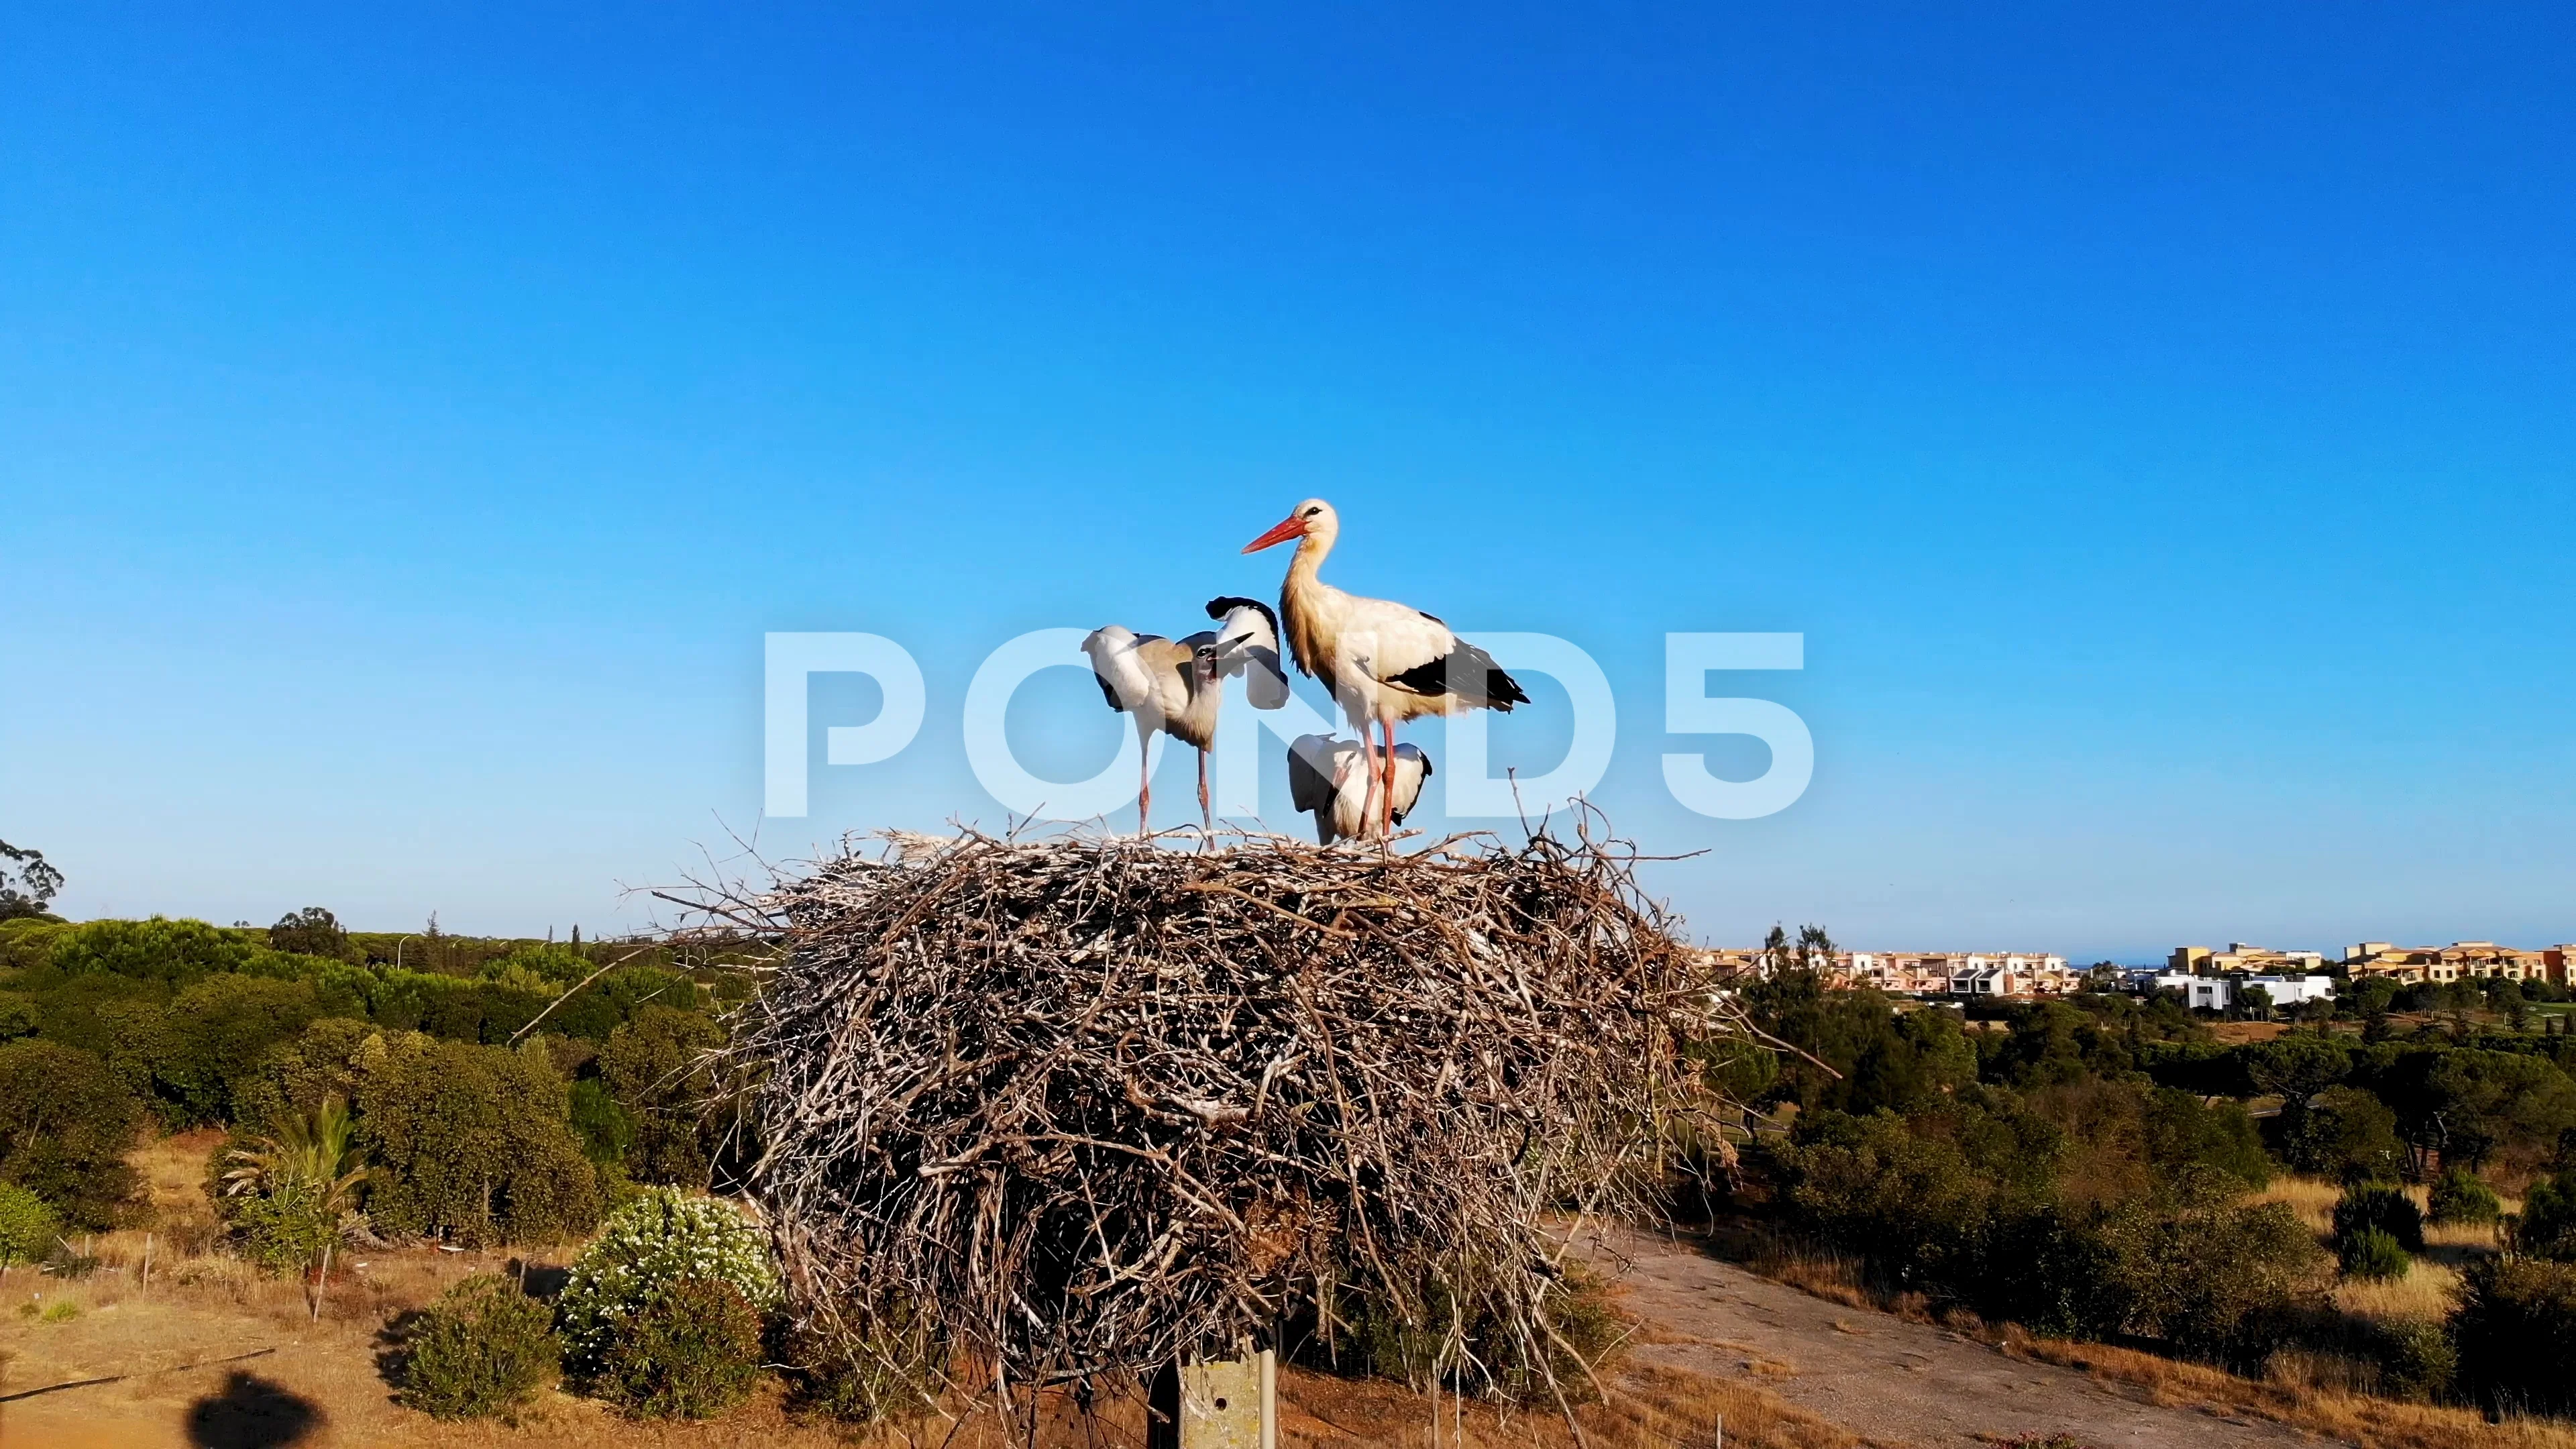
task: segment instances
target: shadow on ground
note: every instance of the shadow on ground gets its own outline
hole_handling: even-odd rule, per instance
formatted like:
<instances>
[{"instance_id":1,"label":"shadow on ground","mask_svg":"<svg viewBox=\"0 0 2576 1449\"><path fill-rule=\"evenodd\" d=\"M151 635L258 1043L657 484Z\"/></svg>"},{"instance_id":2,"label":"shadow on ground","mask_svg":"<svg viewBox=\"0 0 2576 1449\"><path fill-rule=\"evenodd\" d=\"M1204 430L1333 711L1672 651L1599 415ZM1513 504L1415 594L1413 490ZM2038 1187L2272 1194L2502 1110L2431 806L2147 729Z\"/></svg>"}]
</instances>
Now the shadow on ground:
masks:
<instances>
[{"instance_id":1,"label":"shadow on ground","mask_svg":"<svg viewBox=\"0 0 2576 1449\"><path fill-rule=\"evenodd\" d=\"M320 1424L323 1416L316 1404L267 1379L237 1370L228 1375L222 1391L193 1403L186 1418L188 1442L197 1449L278 1449L304 1441Z\"/></svg>"}]
</instances>

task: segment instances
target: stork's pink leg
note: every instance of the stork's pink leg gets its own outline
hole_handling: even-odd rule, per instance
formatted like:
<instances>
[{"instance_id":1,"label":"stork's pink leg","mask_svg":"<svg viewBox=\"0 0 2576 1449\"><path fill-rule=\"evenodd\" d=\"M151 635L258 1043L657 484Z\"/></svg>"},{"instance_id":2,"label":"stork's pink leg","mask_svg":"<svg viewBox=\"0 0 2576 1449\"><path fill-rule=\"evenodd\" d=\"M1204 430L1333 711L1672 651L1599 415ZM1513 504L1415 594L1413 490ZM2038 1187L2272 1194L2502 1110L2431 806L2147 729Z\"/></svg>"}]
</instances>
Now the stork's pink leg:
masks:
<instances>
[{"instance_id":1,"label":"stork's pink leg","mask_svg":"<svg viewBox=\"0 0 2576 1449\"><path fill-rule=\"evenodd\" d=\"M1198 753L1198 799L1202 807L1203 829L1212 831L1212 819L1210 793L1207 769L1208 754L1204 749Z\"/></svg>"},{"instance_id":2,"label":"stork's pink leg","mask_svg":"<svg viewBox=\"0 0 2576 1449\"><path fill-rule=\"evenodd\" d=\"M1150 777L1151 759L1148 740L1140 730L1140 775L1139 820L1140 835L1150 835Z\"/></svg>"},{"instance_id":3,"label":"stork's pink leg","mask_svg":"<svg viewBox=\"0 0 2576 1449\"><path fill-rule=\"evenodd\" d=\"M1357 721L1360 727L1362 750L1362 763L1365 769L1363 805L1355 838L1365 840L1369 835L1375 816L1379 779L1374 753L1374 738L1371 719L1362 718Z\"/></svg>"},{"instance_id":4,"label":"stork's pink leg","mask_svg":"<svg viewBox=\"0 0 2576 1449\"><path fill-rule=\"evenodd\" d=\"M1380 799L1380 840L1392 842L1392 791L1394 779L1394 753L1393 722L1389 719L1381 719L1380 723L1384 744L1379 763L1382 783Z\"/></svg>"}]
</instances>

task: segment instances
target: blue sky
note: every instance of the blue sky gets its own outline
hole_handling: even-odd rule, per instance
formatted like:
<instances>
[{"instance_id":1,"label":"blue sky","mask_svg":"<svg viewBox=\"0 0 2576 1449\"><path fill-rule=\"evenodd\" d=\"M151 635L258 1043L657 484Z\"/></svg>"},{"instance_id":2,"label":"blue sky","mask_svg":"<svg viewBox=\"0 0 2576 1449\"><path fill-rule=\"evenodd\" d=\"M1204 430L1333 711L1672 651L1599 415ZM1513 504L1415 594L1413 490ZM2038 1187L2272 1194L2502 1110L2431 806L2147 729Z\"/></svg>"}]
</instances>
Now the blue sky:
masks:
<instances>
[{"instance_id":1,"label":"blue sky","mask_svg":"<svg viewBox=\"0 0 2576 1449\"><path fill-rule=\"evenodd\" d=\"M1479 629L1556 633L1600 660L1620 698L1619 750L1596 798L1647 849L1701 853L1653 877L1710 940L1816 919L1861 946L2006 946L2145 960L2178 941L2576 940L2576 507L2576 24L2552 7L2173 7L2125 21L2094 7L1509 10L777 9L532 6L395 19L347 10L19 9L0 21L0 600L10 624L0 708L0 838L43 848L70 873L69 911L258 919L316 902L370 928L619 929L645 914L620 888L669 882L739 831L783 859L849 829L998 818L957 743L964 682L1004 638L1047 625L1187 630L1210 594L1272 592L1285 558L1234 550L1309 493L1345 515L1331 576ZM1663 793L1661 712L1663 633L1802 631L1807 669L1744 683L1800 712L1817 741L1813 788L1763 821L1703 820ZM928 723L894 761L826 768L819 731L872 708L863 680L818 687L812 814L760 821L760 638L769 630L871 630L904 643L929 677ZM1011 718L1031 765L1086 775L1119 730L1084 679L1034 680ZM1541 770L1565 744L1560 696L1495 730L1499 757ZM1175 751L1157 782L1177 822L1188 760Z\"/></svg>"}]
</instances>

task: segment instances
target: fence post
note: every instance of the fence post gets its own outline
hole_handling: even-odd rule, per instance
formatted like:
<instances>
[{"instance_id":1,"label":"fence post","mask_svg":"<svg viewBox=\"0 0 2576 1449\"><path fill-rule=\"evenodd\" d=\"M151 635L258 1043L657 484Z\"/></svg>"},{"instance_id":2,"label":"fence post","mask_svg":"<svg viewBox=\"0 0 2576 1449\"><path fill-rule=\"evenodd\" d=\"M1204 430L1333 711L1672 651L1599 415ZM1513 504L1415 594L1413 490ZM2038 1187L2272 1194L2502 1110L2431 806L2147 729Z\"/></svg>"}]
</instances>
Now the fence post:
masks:
<instances>
[{"instance_id":1,"label":"fence post","mask_svg":"<svg viewBox=\"0 0 2576 1449\"><path fill-rule=\"evenodd\" d=\"M1276 1449L1275 1353L1265 1350L1247 1358L1168 1365L1155 1376L1148 1395L1147 1449Z\"/></svg>"}]
</instances>

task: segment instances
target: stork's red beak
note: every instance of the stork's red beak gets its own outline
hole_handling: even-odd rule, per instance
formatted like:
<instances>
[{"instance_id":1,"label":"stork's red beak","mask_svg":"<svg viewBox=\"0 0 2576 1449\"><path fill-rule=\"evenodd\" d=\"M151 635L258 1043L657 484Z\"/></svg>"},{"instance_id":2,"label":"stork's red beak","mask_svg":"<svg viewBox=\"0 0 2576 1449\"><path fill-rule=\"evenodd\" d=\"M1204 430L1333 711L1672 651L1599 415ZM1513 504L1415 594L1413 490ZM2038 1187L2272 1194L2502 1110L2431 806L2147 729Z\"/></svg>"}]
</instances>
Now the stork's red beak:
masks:
<instances>
[{"instance_id":1,"label":"stork's red beak","mask_svg":"<svg viewBox=\"0 0 2576 1449\"><path fill-rule=\"evenodd\" d=\"M1302 537L1306 530L1306 522L1302 517L1291 516L1273 527L1244 547L1242 552L1246 554L1262 550L1294 538Z\"/></svg>"}]
</instances>

